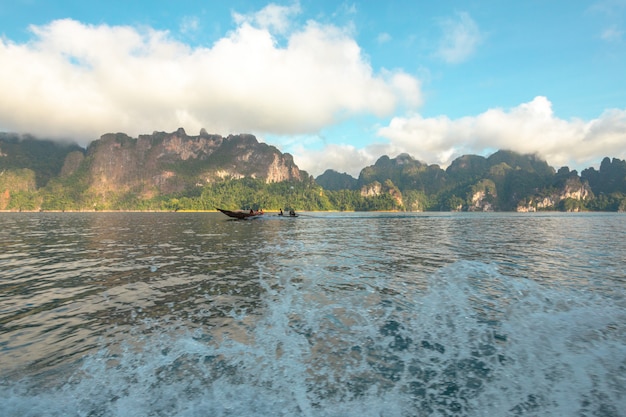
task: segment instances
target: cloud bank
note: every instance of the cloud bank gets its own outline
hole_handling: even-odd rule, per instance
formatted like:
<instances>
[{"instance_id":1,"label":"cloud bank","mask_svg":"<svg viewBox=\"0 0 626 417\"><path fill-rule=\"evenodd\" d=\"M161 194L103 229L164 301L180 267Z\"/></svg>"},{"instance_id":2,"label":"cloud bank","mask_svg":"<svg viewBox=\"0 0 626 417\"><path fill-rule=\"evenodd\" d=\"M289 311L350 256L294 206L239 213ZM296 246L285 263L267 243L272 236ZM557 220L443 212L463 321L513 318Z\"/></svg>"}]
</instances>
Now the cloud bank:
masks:
<instances>
[{"instance_id":1,"label":"cloud bank","mask_svg":"<svg viewBox=\"0 0 626 417\"><path fill-rule=\"evenodd\" d=\"M341 28L311 21L294 30L288 20L300 11L298 6L284 7L270 5L252 16L234 15L236 28L209 47L191 47L175 40L168 32L127 26L89 25L70 19L54 21L44 26L31 26L33 40L22 45L0 38L0 130L77 139L83 143L111 131L121 131L132 135L159 130L171 131L181 126L195 133L203 127L212 132L223 134L246 132L258 134L300 134L314 132L355 115L370 114L380 117L389 116L400 107L414 108L421 103L420 85L416 78L401 71L374 72L355 40ZM278 46L277 35L284 36L285 46ZM186 25L191 28L199 23L190 20Z\"/></svg>"},{"instance_id":2,"label":"cloud bank","mask_svg":"<svg viewBox=\"0 0 626 417\"><path fill-rule=\"evenodd\" d=\"M486 155L498 149L505 149L525 153L536 153L545 159L552 165L558 167L566 165L572 168L580 168L595 165L605 156L626 158L626 109L609 109L595 119L587 121L579 119L565 120L555 116L552 107L552 103L545 97L539 96L530 101L508 110L497 108L488 110L476 116L459 118L452 120L445 116L430 118L424 118L419 115L408 117L396 117L386 126L379 129L378 135L389 140L387 148L388 152L408 152L418 159L446 166L455 158L464 154L475 154Z\"/></svg>"},{"instance_id":3,"label":"cloud bank","mask_svg":"<svg viewBox=\"0 0 626 417\"><path fill-rule=\"evenodd\" d=\"M417 159L430 164L438 164L445 168L456 158L465 154L474 154L487 156L500 149L539 155L551 165L557 168L564 166L579 170L597 165L606 156L626 159L626 109L608 109L597 118L587 121L579 119L564 120L555 116L550 101L545 97L539 96L528 102L507 110L499 108L490 109L478 115L452 119L445 116L425 118L418 114L408 117L393 117L387 126L378 128L378 136L385 141L360 148L349 146L330 145L322 150L313 152L298 148L293 154L301 167L314 175L318 175L328 168L358 176L361 169L372 164L382 155L394 157L401 153L408 153Z\"/></svg>"}]
</instances>

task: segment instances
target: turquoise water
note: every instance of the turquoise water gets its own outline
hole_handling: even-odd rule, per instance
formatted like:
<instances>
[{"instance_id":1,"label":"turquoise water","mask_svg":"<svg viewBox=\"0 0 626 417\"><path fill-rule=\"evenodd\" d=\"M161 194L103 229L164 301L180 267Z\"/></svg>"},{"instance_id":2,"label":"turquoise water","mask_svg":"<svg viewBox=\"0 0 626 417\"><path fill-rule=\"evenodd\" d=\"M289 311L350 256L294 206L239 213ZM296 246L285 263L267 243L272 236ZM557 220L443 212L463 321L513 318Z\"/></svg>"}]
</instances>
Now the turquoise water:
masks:
<instances>
[{"instance_id":1,"label":"turquoise water","mask_svg":"<svg viewBox=\"0 0 626 417\"><path fill-rule=\"evenodd\" d=\"M563 214L464 213L452 214L308 213L296 218L266 217L250 221L232 221L218 213L0 213L0 416L572 416L621 416L626 408L626 217L622 214Z\"/></svg>"}]
</instances>

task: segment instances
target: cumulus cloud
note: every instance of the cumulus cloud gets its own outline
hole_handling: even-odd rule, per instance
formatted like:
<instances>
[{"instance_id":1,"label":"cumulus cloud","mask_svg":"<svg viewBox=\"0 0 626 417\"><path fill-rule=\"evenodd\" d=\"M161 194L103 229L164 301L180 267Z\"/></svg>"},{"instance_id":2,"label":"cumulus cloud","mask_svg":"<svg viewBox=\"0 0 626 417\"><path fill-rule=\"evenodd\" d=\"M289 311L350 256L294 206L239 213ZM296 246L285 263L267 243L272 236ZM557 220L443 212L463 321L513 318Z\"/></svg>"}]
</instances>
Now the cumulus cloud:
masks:
<instances>
[{"instance_id":1,"label":"cumulus cloud","mask_svg":"<svg viewBox=\"0 0 626 417\"><path fill-rule=\"evenodd\" d=\"M381 154L375 154L376 150L369 147L362 148L358 148L352 145L342 144L329 144L322 149L318 150L310 150L301 145L295 146L293 152L294 160L299 167L314 176L318 176L328 169L332 169L339 172L345 172L357 178L363 168L372 164Z\"/></svg>"},{"instance_id":2,"label":"cumulus cloud","mask_svg":"<svg viewBox=\"0 0 626 417\"><path fill-rule=\"evenodd\" d=\"M361 169L372 164L382 155L394 157L402 153L408 153L417 159L430 164L438 164L445 168L456 158L467 153L487 156L500 149L539 155L554 167L568 166L578 170L597 165L606 156L626 159L626 109L609 109L593 120L574 119L566 120L554 116L551 102L545 97L539 96L530 101L507 110L499 108L489 109L479 115L451 119L446 116L424 118L420 114L404 117L394 117L387 126L380 127L376 133L385 140L362 148L344 145L328 145L323 149L312 152L300 147L293 152L296 163L313 175L318 175L328 168L347 172L357 178Z\"/></svg>"},{"instance_id":3,"label":"cumulus cloud","mask_svg":"<svg viewBox=\"0 0 626 417\"><path fill-rule=\"evenodd\" d=\"M159 130L171 131L181 126L194 133L203 127L212 132L223 134L246 132L258 134L299 134L316 131L354 115L365 114L387 116L400 107L413 107L421 103L420 85L416 78L401 71L383 71L376 73L352 36L342 28L310 21L293 29L288 20L300 10L297 3L288 7L271 5L252 15L236 15L237 27L209 47L193 47L173 39L168 32L127 26L89 25L69 19L55 21L43 26L31 26L33 38L29 43L17 43L0 38L0 129L42 135L74 138L85 142L111 131L121 131L132 135ZM284 46L278 46L276 33L286 36Z\"/></svg>"},{"instance_id":4,"label":"cumulus cloud","mask_svg":"<svg viewBox=\"0 0 626 417\"><path fill-rule=\"evenodd\" d=\"M388 125L379 129L378 134L389 141L386 152L392 156L401 152L407 152L419 159L431 163L437 163L445 167L455 158L464 154L474 154L487 155L498 149L505 149L525 153L537 153L552 165L558 167L566 165L579 169L593 165L606 156L626 158L626 109L616 109L608 110L595 119L587 121L579 119L564 120L555 116L550 101L545 97L539 96L530 101L508 110L497 108L488 110L476 116L451 119L445 116L426 118L419 115L408 117L394 117Z\"/></svg>"},{"instance_id":5,"label":"cumulus cloud","mask_svg":"<svg viewBox=\"0 0 626 417\"><path fill-rule=\"evenodd\" d=\"M233 17L236 23L240 25L246 23L270 31L274 33L283 34L287 33L291 25L291 19L302 11L298 1L289 6L284 6L273 4L268 5L259 11L254 13L246 14L233 13Z\"/></svg>"},{"instance_id":6,"label":"cumulus cloud","mask_svg":"<svg viewBox=\"0 0 626 417\"><path fill-rule=\"evenodd\" d=\"M443 34L438 46L436 55L447 63L456 64L467 60L475 51L481 41L483 36L478 26L468 13L464 12L457 12L454 17L444 19L439 22Z\"/></svg>"}]
</instances>

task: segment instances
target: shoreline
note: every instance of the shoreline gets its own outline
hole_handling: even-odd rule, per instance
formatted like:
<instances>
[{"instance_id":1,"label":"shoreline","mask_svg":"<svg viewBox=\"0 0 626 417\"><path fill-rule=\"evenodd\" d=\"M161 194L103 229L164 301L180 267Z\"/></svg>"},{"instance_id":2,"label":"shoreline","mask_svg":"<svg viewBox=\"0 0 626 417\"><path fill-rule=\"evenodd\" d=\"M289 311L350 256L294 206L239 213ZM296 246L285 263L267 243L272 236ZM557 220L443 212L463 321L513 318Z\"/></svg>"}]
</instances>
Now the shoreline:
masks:
<instances>
[{"instance_id":1,"label":"shoreline","mask_svg":"<svg viewBox=\"0 0 626 417\"><path fill-rule=\"evenodd\" d=\"M549 210L521 211L412 211L390 210L378 210L364 211L348 210L344 211L336 210L323 210L315 211L303 210L296 213L402 213L406 214L415 213L474 213L511 213L530 214L553 213L626 213L626 211L595 211L589 210L571 211ZM0 210L0 213L219 213L219 210ZM278 214L279 210L269 210L263 212L266 214Z\"/></svg>"}]
</instances>

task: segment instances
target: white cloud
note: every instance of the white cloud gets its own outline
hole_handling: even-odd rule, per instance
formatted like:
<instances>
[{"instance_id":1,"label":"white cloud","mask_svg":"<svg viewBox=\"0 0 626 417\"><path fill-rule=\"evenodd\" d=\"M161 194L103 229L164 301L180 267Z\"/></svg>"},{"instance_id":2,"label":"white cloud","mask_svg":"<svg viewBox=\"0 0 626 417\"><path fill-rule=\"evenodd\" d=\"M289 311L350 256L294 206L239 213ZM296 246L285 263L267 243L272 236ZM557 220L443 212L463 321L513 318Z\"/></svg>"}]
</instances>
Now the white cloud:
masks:
<instances>
[{"instance_id":1,"label":"white cloud","mask_svg":"<svg viewBox=\"0 0 626 417\"><path fill-rule=\"evenodd\" d=\"M611 26L611 27L605 29L601 34L601 39L602 39L609 42L621 42L624 32L615 26Z\"/></svg>"},{"instance_id":2,"label":"white cloud","mask_svg":"<svg viewBox=\"0 0 626 417\"><path fill-rule=\"evenodd\" d=\"M481 41L483 36L480 31L478 26L468 13L464 12L459 12L452 18L447 18L440 21L440 25L443 35L438 45L437 56L448 63L454 64L462 62L468 59L475 51Z\"/></svg>"},{"instance_id":3,"label":"white cloud","mask_svg":"<svg viewBox=\"0 0 626 417\"><path fill-rule=\"evenodd\" d=\"M550 102L546 97L538 96L531 101L506 110L498 108L490 109L478 115L452 119L445 116L425 118L417 114L406 117L394 117L388 125L378 129L378 135L387 141L360 148L346 145L328 145L323 149L312 152L303 147L296 148L293 154L298 166L316 176L328 168L358 176L362 168L371 165L382 155L393 157L405 152L417 159L430 164L438 164L445 168L456 158L465 154L475 154L487 156L499 149L539 155L554 167L568 166L578 170L597 165L606 156L626 159L626 109L613 109L605 111L597 118L587 121L579 119L564 120L555 116Z\"/></svg>"},{"instance_id":4,"label":"white cloud","mask_svg":"<svg viewBox=\"0 0 626 417\"><path fill-rule=\"evenodd\" d=\"M297 12L299 5L289 7L269 6L254 16L242 17L236 29L209 47L193 48L172 38L168 32L126 26L86 25L71 19L53 21L48 25L30 27L34 37L31 42L20 44L0 38L0 129L39 135L76 138L85 142L111 131L120 131L133 135L160 130L171 131L181 126L195 133L203 126L208 131L223 134L246 132L254 133L297 134L313 132L357 114L389 115L400 106L414 107L422 102L419 80L401 71L375 73L353 37L341 28L312 21L287 33L285 46L278 46L271 30L286 31L285 18Z\"/></svg>"},{"instance_id":5,"label":"white cloud","mask_svg":"<svg viewBox=\"0 0 626 417\"><path fill-rule=\"evenodd\" d=\"M392 38L390 34L385 32L381 32L383 33L379 33L376 39L378 44L384 44L390 41L391 41Z\"/></svg>"},{"instance_id":6,"label":"white cloud","mask_svg":"<svg viewBox=\"0 0 626 417\"><path fill-rule=\"evenodd\" d=\"M200 22L197 16L184 16L181 20L179 29L181 33L189 35L193 35L199 31L200 27Z\"/></svg>"},{"instance_id":7,"label":"white cloud","mask_svg":"<svg viewBox=\"0 0 626 417\"><path fill-rule=\"evenodd\" d=\"M624 18L624 13L626 10L626 0L602 0L592 3L587 10L597 15L601 20L604 27L599 34L601 40L612 43L622 43L624 34L623 24Z\"/></svg>"},{"instance_id":8,"label":"white cloud","mask_svg":"<svg viewBox=\"0 0 626 417\"><path fill-rule=\"evenodd\" d=\"M295 161L299 168L305 170L314 177L318 176L328 169L333 169L341 173L345 172L357 178L361 170L365 167L374 163L376 159L382 155L382 153L376 154L376 150L369 147L363 148L358 148L352 145L338 144L329 144L320 150L310 150L303 146L295 146L292 152Z\"/></svg>"},{"instance_id":9,"label":"white cloud","mask_svg":"<svg viewBox=\"0 0 626 417\"><path fill-rule=\"evenodd\" d=\"M279 34L283 34L287 33L291 26L291 18L297 15L302 11L298 1L289 6L281 6L272 3L257 12L245 15L233 13L233 17L236 23L240 25L245 23Z\"/></svg>"},{"instance_id":10,"label":"white cloud","mask_svg":"<svg viewBox=\"0 0 626 417\"><path fill-rule=\"evenodd\" d=\"M430 118L424 118L419 115L393 118L388 126L379 129L378 134L390 141L386 152L392 157L401 152L407 152L419 159L431 163L437 163L445 167L455 158L464 154L488 154L494 150L505 149L525 153L537 153L555 167L566 165L579 169L596 164L605 156L626 158L626 109L615 109L606 111L597 118L589 121L577 119L566 120L555 117L550 100L540 96L507 111L500 109L492 109L473 117L465 117L453 120L445 116Z\"/></svg>"},{"instance_id":11,"label":"white cloud","mask_svg":"<svg viewBox=\"0 0 626 417\"><path fill-rule=\"evenodd\" d=\"M622 11L626 9L626 0L600 0L594 2L589 6L589 10L601 13L609 17L613 17L618 16Z\"/></svg>"}]
</instances>

